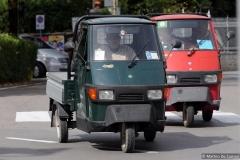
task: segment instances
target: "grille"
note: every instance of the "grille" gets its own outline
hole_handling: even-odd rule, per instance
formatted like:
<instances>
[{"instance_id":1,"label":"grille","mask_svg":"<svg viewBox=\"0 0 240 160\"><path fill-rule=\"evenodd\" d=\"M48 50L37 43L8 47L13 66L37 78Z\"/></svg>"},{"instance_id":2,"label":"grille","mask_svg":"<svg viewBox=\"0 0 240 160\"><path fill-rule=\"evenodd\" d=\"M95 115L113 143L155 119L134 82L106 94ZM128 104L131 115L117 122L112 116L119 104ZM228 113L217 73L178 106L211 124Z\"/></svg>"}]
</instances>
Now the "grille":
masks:
<instances>
[{"instance_id":1,"label":"grille","mask_svg":"<svg viewBox=\"0 0 240 160\"><path fill-rule=\"evenodd\" d=\"M142 94L122 94L120 95L119 96L119 101L143 101L143 99L144 99Z\"/></svg>"},{"instance_id":2,"label":"grille","mask_svg":"<svg viewBox=\"0 0 240 160\"><path fill-rule=\"evenodd\" d=\"M180 83L193 83L197 84L201 83L201 81L200 77L195 77L193 78L182 78L180 79Z\"/></svg>"}]
</instances>

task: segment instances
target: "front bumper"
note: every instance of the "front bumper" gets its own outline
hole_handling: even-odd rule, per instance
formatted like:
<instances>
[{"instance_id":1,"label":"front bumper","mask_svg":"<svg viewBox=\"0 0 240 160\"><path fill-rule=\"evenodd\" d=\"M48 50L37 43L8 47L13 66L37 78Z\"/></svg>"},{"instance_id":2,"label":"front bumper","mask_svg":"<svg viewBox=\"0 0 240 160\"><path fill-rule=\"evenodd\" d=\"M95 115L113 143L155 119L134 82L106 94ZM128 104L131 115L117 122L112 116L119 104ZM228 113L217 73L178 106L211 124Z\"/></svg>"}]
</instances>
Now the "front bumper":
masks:
<instances>
[{"instance_id":1,"label":"front bumper","mask_svg":"<svg viewBox=\"0 0 240 160\"><path fill-rule=\"evenodd\" d=\"M166 108L167 107L179 102L206 102L210 104L208 105L219 107L220 105L220 99L218 100L211 100L210 95L210 93L209 88L204 86L200 87L199 86L197 87L175 87L171 88L169 96L170 96L166 104Z\"/></svg>"},{"instance_id":2,"label":"front bumper","mask_svg":"<svg viewBox=\"0 0 240 160\"><path fill-rule=\"evenodd\" d=\"M149 104L119 104L115 105L109 105L106 112L105 120L103 121L93 121L88 118L82 119L80 117L76 117L77 121L77 128L82 130L88 133L93 132L99 132L106 131L107 127L117 123L131 122L134 123L146 123L146 122L150 123L155 127L156 131L158 131L163 132L165 127L165 120L166 120L164 115L161 115L159 119L156 119L156 114L154 108Z\"/></svg>"}]
</instances>

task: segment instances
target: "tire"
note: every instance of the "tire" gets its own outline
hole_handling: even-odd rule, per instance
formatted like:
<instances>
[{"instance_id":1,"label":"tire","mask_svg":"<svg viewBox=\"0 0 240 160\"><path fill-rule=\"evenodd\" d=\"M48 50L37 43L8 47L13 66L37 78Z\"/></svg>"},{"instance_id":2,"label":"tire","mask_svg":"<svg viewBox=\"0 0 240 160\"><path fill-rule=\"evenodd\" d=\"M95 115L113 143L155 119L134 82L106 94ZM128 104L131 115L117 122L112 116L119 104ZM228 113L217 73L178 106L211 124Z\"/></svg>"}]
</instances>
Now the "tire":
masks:
<instances>
[{"instance_id":1,"label":"tire","mask_svg":"<svg viewBox=\"0 0 240 160\"><path fill-rule=\"evenodd\" d=\"M154 140L156 136L156 132L157 132L154 127L155 126L151 126L147 127L144 131L144 137L146 141L154 141Z\"/></svg>"},{"instance_id":2,"label":"tire","mask_svg":"<svg viewBox=\"0 0 240 160\"><path fill-rule=\"evenodd\" d=\"M39 63L38 62L34 68L34 70L33 77L36 78L42 78L45 74L45 70L43 65Z\"/></svg>"},{"instance_id":3,"label":"tire","mask_svg":"<svg viewBox=\"0 0 240 160\"><path fill-rule=\"evenodd\" d=\"M212 119L213 111L202 111L202 117L204 121L210 121Z\"/></svg>"},{"instance_id":4,"label":"tire","mask_svg":"<svg viewBox=\"0 0 240 160\"><path fill-rule=\"evenodd\" d=\"M134 124L132 123L122 123L121 132L120 134L121 138L121 148L124 153L132 153L134 149L135 145L135 133Z\"/></svg>"},{"instance_id":5,"label":"tire","mask_svg":"<svg viewBox=\"0 0 240 160\"><path fill-rule=\"evenodd\" d=\"M190 105L186 106L184 103L183 110L183 122L184 126L188 128L188 127L192 127L194 122L194 107Z\"/></svg>"},{"instance_id":6,"label":"tire","mask_svg":"<svg viewBox=\"0 0 240 160\"><path fill-rule=\"evenodd\" d=\"M57 110L56 109L55 116L55 124L56 122L55 126L57 130L57 135L59 144L60 143L67 143L68 141L68 130L67 119L59 118L57 114L56 115Z\"/></svg>"}]
</instances>

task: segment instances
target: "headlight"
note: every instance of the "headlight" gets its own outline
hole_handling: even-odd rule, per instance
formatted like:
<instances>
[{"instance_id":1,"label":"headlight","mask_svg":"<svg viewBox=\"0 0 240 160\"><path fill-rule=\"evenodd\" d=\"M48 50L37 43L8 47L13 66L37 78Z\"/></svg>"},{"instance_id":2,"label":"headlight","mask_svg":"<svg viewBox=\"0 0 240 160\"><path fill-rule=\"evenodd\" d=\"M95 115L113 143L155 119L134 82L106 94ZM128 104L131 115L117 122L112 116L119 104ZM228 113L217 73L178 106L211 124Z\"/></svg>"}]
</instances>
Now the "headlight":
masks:
<instances>
[{"instance_id":1,"label":"headlight","mask_svg":"<svg viewBox=\"0 0 240 160\"><path fill-rule=\"evenodd\" d=\"M99 99L105 100L103 99L108 100L114 100L114 97L113 90L99 90Z\"/></svg>"},{"instance_id":2,"label":"headlight","mask_svg":"<svg viewBox=\"0 0 240 160\"><path fill-rule=\"evenodd\" d=\"M160 90L148 90L147 95L149 100L150 99L162 99L162 91Z\"/></svg>"},{"instance_id":3,"label":"headlight","mask_svg":"<svg viewBox=\"0 0 240 160\"><path fill-rule=\"evenodd\" d=\"M204 77L204 81L207 83L212 83L217 82L217 75L213 74L215 75L205 75Z\"/></svg>"},{"instance_id":4,"label":"headlight","mask_svg":"<svg viewBox=\"0 0 240 160\"><path fill-rule=\"evenodd\" d=\"M58 61L61 63L68 63L68 58L58 58Z\"/></svg>"},{"instance_id":5,"label":"headlight","mask_svg":"<svg viewBox=\"0 0 240 160\"><path fill-rule=\"evenodd\" d=\"M56 59L52 57L46 57L45 60L46 61L57 63L58 63L60 62Z\"/></svg>"},{"instance_id":6,"label":"headlight","mask_svg":"<svg viewBox=\"0 0 240 160\"><path fill-rule=\"evenodd\" d=\"M175 75L168 75L166 76L167 82L167 84L170 84L177 83L177 79Z\"/></svg>"}]
</instances>

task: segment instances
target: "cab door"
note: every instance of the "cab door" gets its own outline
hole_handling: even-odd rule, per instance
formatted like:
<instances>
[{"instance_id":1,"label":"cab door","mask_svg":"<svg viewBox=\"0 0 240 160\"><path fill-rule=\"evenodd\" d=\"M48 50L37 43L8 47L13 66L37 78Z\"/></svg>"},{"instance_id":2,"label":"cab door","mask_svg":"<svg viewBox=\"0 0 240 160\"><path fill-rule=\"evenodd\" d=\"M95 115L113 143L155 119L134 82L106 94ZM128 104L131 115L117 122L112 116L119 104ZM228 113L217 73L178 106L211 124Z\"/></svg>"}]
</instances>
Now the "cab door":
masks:
<instances>
[{"instance_id":1,"label":"cab door","mask_svg":"<svg viewBox=\"0 0 240 160\"><path fill-rule=\"evenodd\" d=\"M84 86L86 82L86 73L87 49L87 27L84 25L83 24L80 28L80 29L77 36L78 38L76 43L75 54L73 59L73 63L72 67L75 72L75 78L74 76L75 83L75 87L76 107L77 113L76 111L76 116L82 119L88 117L88 112L85 89Z\"/></svg>"}]
</instances>

